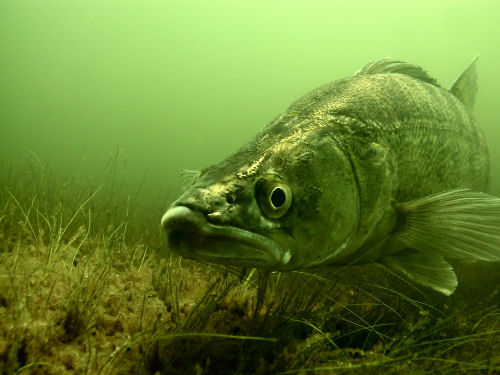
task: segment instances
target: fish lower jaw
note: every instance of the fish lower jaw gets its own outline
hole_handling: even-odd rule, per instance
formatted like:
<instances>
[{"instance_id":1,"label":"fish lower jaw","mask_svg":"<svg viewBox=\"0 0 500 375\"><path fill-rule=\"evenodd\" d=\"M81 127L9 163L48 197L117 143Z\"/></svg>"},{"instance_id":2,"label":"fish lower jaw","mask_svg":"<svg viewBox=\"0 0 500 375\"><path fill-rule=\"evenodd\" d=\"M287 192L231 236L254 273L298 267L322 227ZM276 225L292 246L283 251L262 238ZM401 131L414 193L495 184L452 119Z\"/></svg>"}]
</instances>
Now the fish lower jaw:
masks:
<instances>
[{"instance_id":1,"label":"fish lower jaw","mask_svg":"<svg viewBox=\"0 0 500 375\"><path fill-rule=\"evenodd\" d=\"M202 214L184 206L177 206L168 210L162 220L162 225L167 232L168 245L170 249L187 258L215 263L228 264L237 266L267 268L272 269L281 269L290 261L291 257L290 253L285 251L274 241L262 235L245 230L241 228L231 226L217 225L208 222Z\"/></svg>"},{"instance_id":2,"label":"fish lower jaw","mask_svg":"<svg viewBox=\"0 0 500 375\"><path fill-rule=\"evenodd\" d=\"M217 245L215 246L202 246L194 248L188 247L173 248L174 251L185 258L213 263L224 264L248 267L264 267L273 263L273 260L264 254L244 245L232 246L223 246Z\"/></svg>"},{"instance_id":3,"label":"fish lower jaw","mask_svg":"<svg viewBox=\"0 0 500 375\"><path fill-rule=\"evenodd\" d=\"M274 254L269 254L269 251L258 248L250 244L221 237L213 236L207 236L199 233L174 231L168 235L169 241L169 248L185 258L215 263L248 267L271 268L280 268L282 260L275 258Z\"/></svg>"}]
</instances>

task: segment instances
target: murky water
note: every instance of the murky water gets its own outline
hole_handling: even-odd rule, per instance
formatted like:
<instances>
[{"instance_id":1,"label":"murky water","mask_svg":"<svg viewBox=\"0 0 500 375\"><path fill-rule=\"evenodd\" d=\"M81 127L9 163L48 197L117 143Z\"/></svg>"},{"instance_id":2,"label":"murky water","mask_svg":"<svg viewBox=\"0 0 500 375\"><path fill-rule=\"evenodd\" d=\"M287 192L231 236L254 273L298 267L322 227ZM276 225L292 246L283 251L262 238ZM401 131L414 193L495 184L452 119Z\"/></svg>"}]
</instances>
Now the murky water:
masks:
<instances>
[{"instance_id":1,"label":"murky water","mask_svg":"<svg viewBox=\"0 0 500 375\"><path fill-rule=\"evenodd\" d=\"M297 97L322 84L349 75L368 61L385 57L402 59L422 66L448 88L474 56L480 54L479 73L480 84L475 113L488 138L492 156L491 191L500 195L500 75L498 71L500 26L496 19L500 6L497 1L427 1L411 2L389 1L142 1L41 1L5 0L0 6L0 160L15 161L34 155L57 170L86 175L98 174L116 149L127 164L126 190L137 187L145 173L144 196L168 195L174 200L180 185L179 172L181 168L197 169L219 161L238 148Z\"/></svg>"}]
</instances>

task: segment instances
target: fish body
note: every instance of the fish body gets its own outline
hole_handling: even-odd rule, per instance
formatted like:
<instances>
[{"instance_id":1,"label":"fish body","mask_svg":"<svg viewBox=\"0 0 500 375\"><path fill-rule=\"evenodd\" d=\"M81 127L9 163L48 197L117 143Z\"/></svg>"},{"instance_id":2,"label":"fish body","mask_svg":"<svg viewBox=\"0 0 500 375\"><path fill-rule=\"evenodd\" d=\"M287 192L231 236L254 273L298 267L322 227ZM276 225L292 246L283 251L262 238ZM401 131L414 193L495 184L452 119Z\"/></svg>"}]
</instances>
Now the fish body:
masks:
<instances>
[{"instance_id":1,"label":"fish body","mask_svg":"<svg viewBox=\"0 0 500 375\"><path fill-rule=\"evenodd\" d=\"M463 73L450 90L445 90L421 68L404 62L387 59L368 64L350 77L327 84L303 96L261 130L249 143L220 163L197 173L185 173L187 189L170 207L162 218L162 226L166 229L169 247L186 257L212 262L285 271L373 262L383 263L402 273L410 279L446 294L451 294L457 286L456 276L447 258L494 261L500 260L500 199L483 193L487 184L489 171L488 151L484 137L471 113L476 89L475 60Z\"/></svg>"}]
</instances>

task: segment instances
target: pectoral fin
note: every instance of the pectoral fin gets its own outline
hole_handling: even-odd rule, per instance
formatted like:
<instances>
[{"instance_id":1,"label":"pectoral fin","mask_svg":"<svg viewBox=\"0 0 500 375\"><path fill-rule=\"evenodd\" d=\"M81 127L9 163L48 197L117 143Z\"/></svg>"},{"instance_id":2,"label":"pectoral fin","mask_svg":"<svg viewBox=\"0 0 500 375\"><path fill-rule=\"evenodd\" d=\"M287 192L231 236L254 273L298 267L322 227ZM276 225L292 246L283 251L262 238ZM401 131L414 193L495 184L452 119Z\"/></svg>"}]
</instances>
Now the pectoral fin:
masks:
<instances>
[{"instance_id":1,"label":"pectoral fin","mask_svg":"<svg viewBox=\"0 0 500 375\"><path fill-rule=\"evenodd\" d=\"M431 288L446 295L451 295L457 287L457 279L454 271L451 265L445 260L443 256L437 254L431 255L425 254L413 249L407 249L401 252L383 259L382 262L392 268L400 272L410 279L420 284Z\"/></svg>"},{"instance_id":2,"label":"pectoral fin","mask_svg":"<svg viewBox=\"0 0 500 375\"><path fill-rule=\"evenodd\" d=\"M401 219L401 225L397 234L397 239L409 247L434 258L438 255L450 258L469 260L500 261L500 198L485 194L464 189L452 190L403 203L396 206L399 211Z\"/></svg>"}]
</instances>

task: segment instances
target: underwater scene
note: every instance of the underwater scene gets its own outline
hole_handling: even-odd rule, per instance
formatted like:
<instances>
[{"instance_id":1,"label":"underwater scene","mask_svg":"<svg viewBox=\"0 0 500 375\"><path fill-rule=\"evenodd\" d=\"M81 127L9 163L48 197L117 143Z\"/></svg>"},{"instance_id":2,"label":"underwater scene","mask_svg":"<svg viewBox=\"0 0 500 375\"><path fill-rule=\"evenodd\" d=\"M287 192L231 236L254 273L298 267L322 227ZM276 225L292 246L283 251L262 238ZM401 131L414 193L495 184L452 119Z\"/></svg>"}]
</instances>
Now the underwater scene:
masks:
<instances>
[{"instance_id":1,"label":"underwater scene","mask_svg":"<svg viewBox=\"0 0 500 375\"><path fill-rule=\"evenodd\" d=\"M498 0L347 1L341 0L142 0L5 0L0 3L0 374L500 374L500 25Z\"/></svg>"}]
</instances>

